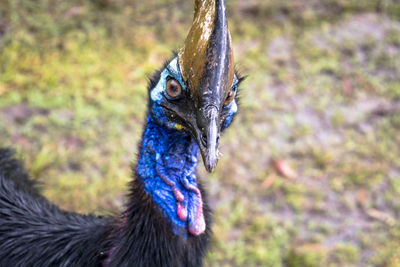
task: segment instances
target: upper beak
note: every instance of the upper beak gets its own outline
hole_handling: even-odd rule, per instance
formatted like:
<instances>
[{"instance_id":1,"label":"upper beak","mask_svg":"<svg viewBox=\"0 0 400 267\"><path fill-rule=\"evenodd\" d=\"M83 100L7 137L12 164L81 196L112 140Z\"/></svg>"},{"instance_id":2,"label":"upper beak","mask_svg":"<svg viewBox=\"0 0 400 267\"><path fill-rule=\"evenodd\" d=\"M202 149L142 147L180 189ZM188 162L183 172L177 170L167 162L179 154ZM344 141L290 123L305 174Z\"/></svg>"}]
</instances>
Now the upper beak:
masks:
<instances>
[{"instance_id":1,"label":"upper beak","mask_svg":"<svg viewBox=\"0 0 400 267\"><path fill-rule=\"evenodd\" d=\"M211 173L215 168L217 164L218 160L219 133L218 118L218 113L217 108L213 107L206 111L207 116L204 122L203 127L199 127L199 134L196 136L200 136L199 144L200 150L206 170Z\"/></svg>"}]
</instances>

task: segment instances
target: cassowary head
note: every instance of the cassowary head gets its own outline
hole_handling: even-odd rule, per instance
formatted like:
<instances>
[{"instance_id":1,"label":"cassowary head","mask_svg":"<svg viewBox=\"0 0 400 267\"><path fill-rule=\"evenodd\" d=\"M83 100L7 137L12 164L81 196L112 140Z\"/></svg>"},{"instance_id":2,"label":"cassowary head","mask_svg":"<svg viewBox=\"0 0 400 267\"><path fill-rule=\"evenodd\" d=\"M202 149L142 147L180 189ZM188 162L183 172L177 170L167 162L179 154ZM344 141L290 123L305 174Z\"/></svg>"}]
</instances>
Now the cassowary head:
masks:
<instances>
[{"instance_id":1,"label":"cassowary head","mask_svg":"<svg viewBox=\"0 0 400 267\"><path fill-rule=\"evenodd\" d=\"M231 38L227 23L224 0L195 0L195 13L193 23L184 45L176 57L171 60L161 72L159 76L150 89L150 113L158 122L168 127L188 132L197 141L206 169L210 172L215 169L218 159L218 149L220 134L231 122L237 111L237 89L241 79L235 74Z\"/></svg>"}]
</instances>

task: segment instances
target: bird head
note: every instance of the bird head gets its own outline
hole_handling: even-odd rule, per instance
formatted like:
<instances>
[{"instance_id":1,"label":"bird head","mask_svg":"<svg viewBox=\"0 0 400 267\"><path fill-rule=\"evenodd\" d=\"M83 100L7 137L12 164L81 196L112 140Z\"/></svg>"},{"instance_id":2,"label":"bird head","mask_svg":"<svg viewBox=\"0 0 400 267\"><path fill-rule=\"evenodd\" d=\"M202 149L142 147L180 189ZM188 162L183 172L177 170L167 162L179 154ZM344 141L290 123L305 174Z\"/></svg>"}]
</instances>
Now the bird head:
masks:
<instances>
[{"instance_id":1,"label":"bird head","mask_svg":"<svg viewBox=\"0 0 400 267\"><path fill-rule=\"evenodd\" d=\"M168 62L162 70L156 76L150 87L150 113L158 122L168 127L188 132L197 142L207 171L212 172L217 165L219 154L218 150L220 135L223 130L228 127L238 110L237 101L237 89L241 80L235 72L234 68L232 44L227 22L224 0L195 0L195 11L193 23L184 45L176 56Z\"/></svg>"}]
</instances>

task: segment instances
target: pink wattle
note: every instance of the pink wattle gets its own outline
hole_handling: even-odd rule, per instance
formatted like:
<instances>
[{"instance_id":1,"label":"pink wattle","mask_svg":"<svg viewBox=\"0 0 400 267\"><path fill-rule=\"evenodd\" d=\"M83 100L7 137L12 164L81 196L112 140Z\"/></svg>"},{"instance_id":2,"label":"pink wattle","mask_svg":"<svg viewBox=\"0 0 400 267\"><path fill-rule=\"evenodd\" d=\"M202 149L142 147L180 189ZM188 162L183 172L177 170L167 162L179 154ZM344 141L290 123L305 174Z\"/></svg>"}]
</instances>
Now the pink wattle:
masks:
<instances>
[{"instance_id":1,"label":"pink wattle","mask_svg":"<svg viewBox=\"0 0 400 267\"><path fill-rule=\"evenodd\" d=\"M174 193L175 199L179 202L183 202L184 200L184 195L176 188L174 188Z\"/></svg>"},{"instance_id":2,"label":"pink wattle","mask_svg":"<svg viewBox=\"0 0 400 267\"><path fill-rule=\"evenodd\" d=\"M195 220L195 222L189 225L189 231L192 235L196 235L196 236L201 234L205 232L206 226L202 210L201 208L201 214L198 214L198 215Z\"/></svg>"},{"instance_id":3,"label":"pink wattle","mask_svg":"<svg viewBox=\"0 0 400 267\"><path fill-rule=\"evenodd\" d=\"M182 204L183 203L177 203L177 214L180 219L180 220L185 221L187 221L187 211Z\"/></svg>"},{"instance_id":4,"label":"pink wattle","mask_svg":"<svg viewBox=\"0 0 400 267\"><path fill-rule=\"evenodd\" d=\"M192 235L196 235L196 236L201 234L205 232L206 226L203 213L203 205L202 196L200 191L197 187L191 186L190 185L190 189L197 194L198 198L198 203L196 216L194 220L190 222L189 223L189 231Z\"/></svg>"}]
</instances>

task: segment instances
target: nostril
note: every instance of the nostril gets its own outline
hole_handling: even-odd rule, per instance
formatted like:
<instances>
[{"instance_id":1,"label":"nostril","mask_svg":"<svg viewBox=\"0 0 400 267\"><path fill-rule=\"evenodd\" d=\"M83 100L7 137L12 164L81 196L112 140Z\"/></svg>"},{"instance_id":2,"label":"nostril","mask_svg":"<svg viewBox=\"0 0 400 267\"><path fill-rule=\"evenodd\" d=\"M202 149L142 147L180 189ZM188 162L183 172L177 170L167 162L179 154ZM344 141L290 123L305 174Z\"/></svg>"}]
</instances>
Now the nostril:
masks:
<instances>
[{"instance_id":1,"label":"nostril","mask_svg":"<svg viewBox=\"0 0 400 267\"><path fill-rule=\"evenodd\" d=\"M201 133L201 141L204 146L208 145L207 144L207 135L203 133L202 135Z\"/></svg>"},{"instance_id":2,"label":"nostril","mask_svg":"<svg viewBox=\"0 0 400 267\"><path fill-rule=\"evenodd\" d=\"M220 138L219 134L216 140L216 144L219 145Z\"/></svg>"}]
</instances>

